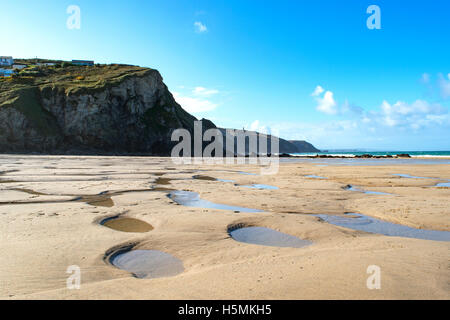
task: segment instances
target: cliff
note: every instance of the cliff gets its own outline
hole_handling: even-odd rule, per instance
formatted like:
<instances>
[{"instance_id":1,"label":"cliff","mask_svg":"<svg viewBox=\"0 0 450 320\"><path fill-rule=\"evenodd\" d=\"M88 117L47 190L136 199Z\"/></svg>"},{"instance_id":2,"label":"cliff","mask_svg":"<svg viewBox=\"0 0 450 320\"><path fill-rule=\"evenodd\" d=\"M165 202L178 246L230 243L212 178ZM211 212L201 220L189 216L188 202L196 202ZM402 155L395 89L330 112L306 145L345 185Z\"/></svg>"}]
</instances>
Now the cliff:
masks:
<instances>
[{"instance_id":1,"label":"cliff","mask_svg":"<svg viewBox=\"0 0 450 320\"><path fill-rule=\"evenodd\" d=\"M179 127L193 131L193 122L197 119L188 113L176 102L166 86L157 70L123 65L106 65L90 67L70 66L63 67L38 67L25 69L16 78L0 80L0 152L91 153L142 153L158 155L169 155L173 144L170 140L171 132Z\"/></svg>"},{"instance_id":2,"label":"cliff","mask_svg":"<svg viewBox=\"0 0 450 320\"><path fill-rule=\"evenodd\" d=\"M59 61L52 61L56 66L34 66L23 69L16 77L6 79L0 78L0 153L91 154L125 154L170 155L172 148L178 142L171 142L171 135L174 129L183 128L193 133L195 117L186 112L174 99L157 70L127 65L113 65L75 66ZM279 139L279 153L289 153L317 151L312 145L303 141L290 141ZM202 118L202 131L217 127L210 121ZM24 63L32 64L37 62L23 60ZM246 154L249 146L246 142ZM268 153L272 152L269 144ZM203 142L204 148L208 142ZM226 129L221 129L224 134Z\"/></svg>"},{"instance_id":3,"label":"cliff","mask_svg":"<svg viewBox=\"0 0 450 320\"><path fill-rule=\"evenodd\" d=\"M295 152L299 153L319 152L320 152L320 150L314 147L312 144L302 140L289 140L290 143L296 147L298 151Z\"/></svg>"},{"instance_id":4,"label":"cliff","mask_svg":"<svg viewBox=\"0 0 450 320\"><path fill-rule=\"evenodd\" d=\"M267 143L267 153L296 153L301 152L294 144L287 140L274 136L273 137L278 139L278 150L272 150L271 140L271 136L254 131L233 130L238 135L247 135L254 134L257 139L257 153L261 153L259 143L259 138L262 137ZM250 141L247 136L245 139L245 154L255 153L253 150L249 152ZM234 151L237 155L237 139L235 136L234 141ZM218 128L221 130L223 136L226 136L226 129L222 128ZM225 146L225 139L224 137L223 143Z\"/></svg>"}]
</instances>

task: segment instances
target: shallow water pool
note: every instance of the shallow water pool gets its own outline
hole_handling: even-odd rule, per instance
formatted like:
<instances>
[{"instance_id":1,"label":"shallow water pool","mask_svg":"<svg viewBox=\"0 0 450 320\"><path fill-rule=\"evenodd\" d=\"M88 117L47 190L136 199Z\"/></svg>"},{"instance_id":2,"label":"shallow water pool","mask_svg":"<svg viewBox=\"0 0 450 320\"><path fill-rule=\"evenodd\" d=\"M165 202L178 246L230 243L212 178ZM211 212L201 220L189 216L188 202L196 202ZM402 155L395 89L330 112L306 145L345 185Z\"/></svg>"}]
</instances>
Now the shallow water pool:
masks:
<instances>
[{"instance_id":1,"label":"shallow water pool","mask_svg":"<svg viewBox=\"0 0 450 320\"><path fill-rule=\"evenodd\" d=\"M242 207L237 206L233 206L211 202L200 198L198 193L194 192L177 190L172 192L168 195L170 199L181 205L192 207L211 209L229 210L234 211L254 213L258 212L262 212L262 210Z\"/></svg>"},{"instance_id":2,"label":"shallow water pool","mask_svg":"<svg viewBox=\"0 0 450 320\"><path fill-rule=\"evenodd\" d=\"M446 231L418 229L399 224L388 222L382 220L356 213L348 213L343 216L330 215L322 214L316 215L325 221L332 224L339 226L371 233L382 234L388 236L393 236L413 238L429 240L446 241L450 241L450 232Z\"/></svg>"},{"instance_id":3,"label":"shallow water pool","mask_svg":"<svg viewBox=\"0 0 450 320\"><path fill-rule=\"evenodd\" d=\"M117 254L110 260L113 265L120 269L128 271L138 278L156 278L174 276L183 272L184 270L183 264L181 260L167 253L155 250L132 250L126 252Z\"/></svg>"},{"instance_id":4,"label":"shallow water pool","mask_svg":"<svg viewBox=\"0 0 450 320\"><path fill-rule=\"evenodd\" d=\"M266 246L287 247L291 247L298 248L310 245L312 242L307 240L303 240L294 236L277 231L269 228L263 227L245 227L241 228L235 229L229 232L230 236L235 240L241 242L252 244L262 245Z\"/></svg>"}]
</instances>

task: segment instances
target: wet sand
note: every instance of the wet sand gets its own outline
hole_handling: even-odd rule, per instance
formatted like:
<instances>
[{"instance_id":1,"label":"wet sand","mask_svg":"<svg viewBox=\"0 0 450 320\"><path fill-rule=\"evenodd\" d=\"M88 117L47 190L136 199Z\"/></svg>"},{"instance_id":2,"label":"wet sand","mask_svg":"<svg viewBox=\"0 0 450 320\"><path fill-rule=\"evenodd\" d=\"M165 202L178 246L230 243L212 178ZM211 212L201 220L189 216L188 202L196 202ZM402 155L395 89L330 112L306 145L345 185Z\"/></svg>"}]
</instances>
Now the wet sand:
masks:
<instances>
[{"instance_id":1,"label":"wet sand","mask_svg":"<svg viewBox=\"0 0 450 320\"><path fill-rule=\"evenodd\" d=\"M100 223L103 225L114 230L125 232L133 232L142 233L150 231L154 228L149 224L144 221L137 219L125 217L114 217L105 219Z\"/></svg>"},{"instance_id":2,"label":"wet sand","mask_svg":"<svg viewBox=\"0 0 450 320\"><path fill-rule=\"evenodd\" d=\"M380 235L333 225L315 214L340 215L351 212L417 229L450 231L449 207L450 187L435 187L450 180L450 164L356 165L327 165L310 162L282 162L277 175L261 175L257 165L175 165L168 158L110 157L2 156L0 160L0 247L3 257L0 261L0 298L5 299L450 299L450 242ZM183 271L152 279L139 279L107 262L110 254L127 246L135 250L153 250L165 253L182 261ZM298 248L257 245L235 241L229 236L229 228L234 225L269 228L300 239L310 241L310 245ZM173 190L196 192L205 201L239 207L256 209L262 212L238 212L213 208L198 208L178 204L167 196ZM378 265L381 269L381 290L369 290L366 285L368 265ZM77 290L66 289L67 269L71 264L81 267L81 288ZM389 195L352 192L344 188L348 185ZM110 228L98 222L116 216L133 220L111 219L117 228ZM279 189L242 188L244 185L270 185ZM431 179L406 178L393 174L402 174ZM311 175L327 179L313 179Z\"/></svg>"}]
</instances>

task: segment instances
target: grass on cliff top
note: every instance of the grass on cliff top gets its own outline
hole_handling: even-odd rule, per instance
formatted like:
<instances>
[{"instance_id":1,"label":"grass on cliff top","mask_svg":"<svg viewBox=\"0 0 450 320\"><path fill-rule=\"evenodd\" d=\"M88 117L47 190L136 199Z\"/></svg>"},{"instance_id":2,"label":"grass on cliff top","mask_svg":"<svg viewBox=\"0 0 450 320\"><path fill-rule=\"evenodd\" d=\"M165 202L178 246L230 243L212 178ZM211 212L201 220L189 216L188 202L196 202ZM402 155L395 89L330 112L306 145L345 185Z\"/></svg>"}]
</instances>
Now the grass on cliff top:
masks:
<instances>
[{"instance_id":1,"label":"grass on cliff top","mask_svg":"<svg viewBox=\"0 0 450 320\"><path fill-rule=\"evenodd\" d=\"M2 108L6 108L10 107L14 108L23 114L27 119L33 119L34 128L43 135L56 135L59 131L55 120L51 114L42 108L39 102L39 90L33 86L29 88L23 88L15 91L14 95L0 105Z\"/></svg>"},{"instance_id":2,"label":"grass on cliff top","mask_svg":"<svg viewBox=\"0 0 450 320\"><path fill-rule=\"evenodd\" d=\"M106 65L84 66L76 66L70 65L63 67L57 66L30 66L20 71L18 75L12 78L0 78L0 108L3 103L11 98L15 91L33 87L37 87L41 89L48 86L62 88L65 92L74 94L92 90L94 91L103 89L107 86L114 86L132 76L144 76L150 73L158 71L152 69L126 65Z\"/></svg>"}]
</instances>

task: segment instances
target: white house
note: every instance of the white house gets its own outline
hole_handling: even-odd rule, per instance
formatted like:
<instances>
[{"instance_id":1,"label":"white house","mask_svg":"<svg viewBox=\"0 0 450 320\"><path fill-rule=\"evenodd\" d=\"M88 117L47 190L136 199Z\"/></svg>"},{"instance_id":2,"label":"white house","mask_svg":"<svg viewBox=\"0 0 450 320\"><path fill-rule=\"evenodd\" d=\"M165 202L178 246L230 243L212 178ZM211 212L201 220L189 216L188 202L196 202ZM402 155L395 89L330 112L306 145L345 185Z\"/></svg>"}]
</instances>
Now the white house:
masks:
<instances>
[{"instance_id":1,"label":"white house","mask_svg":"<svg viewBox=\"0 0 450 320\"><path fill-rule=\"evenodd\" d=\"M10 66L14 64L14 61L12 57L10 56L0 56L0 65L3 66Z\"/></svg>"}]
</instances>

